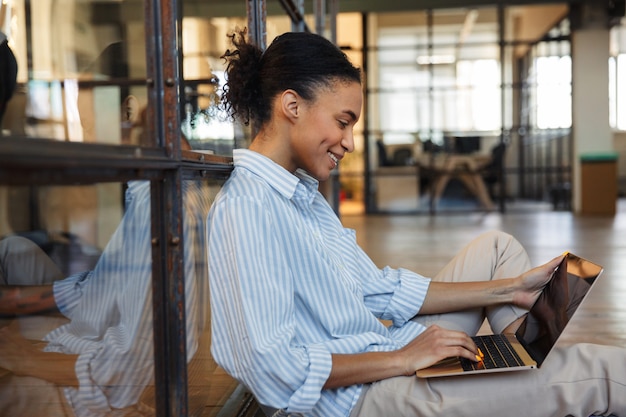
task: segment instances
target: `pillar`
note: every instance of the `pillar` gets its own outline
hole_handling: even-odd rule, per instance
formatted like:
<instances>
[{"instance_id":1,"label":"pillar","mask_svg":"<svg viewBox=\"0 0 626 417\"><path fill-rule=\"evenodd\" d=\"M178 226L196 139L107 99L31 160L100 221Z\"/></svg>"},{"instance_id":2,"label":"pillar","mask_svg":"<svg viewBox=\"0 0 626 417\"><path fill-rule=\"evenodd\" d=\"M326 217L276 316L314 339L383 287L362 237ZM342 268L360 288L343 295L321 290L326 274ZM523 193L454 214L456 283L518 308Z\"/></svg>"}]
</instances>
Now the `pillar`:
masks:
<instances>
[{"instance_id":1,"label":"pillar","mask_svg":"<svg viewBox=\"0 0 626 417\"><path fill-rule=\"evenodd\" d=\"M581 213L584 190L582 184L589 184L589 178L582 178L581 160L596 159L595 155L601 158L614 153L611 128L609 122L609 103L608 99L609 83L609 61L610 53L609 46L610 38L609 21L606 9L601 2L589 2L589 4L583 4L574 9L570 19L572 24L572 93L573 121L572 126L574 150L573 172L574 180L573 194L574 212ZM617 181L617 178L606 178L606 182ZM606 192L612 192L613 187L609 187ZM618 195L614 195L615 203ZM588 175L589 169L584 171Z\"/></svg>"}]
</instances>

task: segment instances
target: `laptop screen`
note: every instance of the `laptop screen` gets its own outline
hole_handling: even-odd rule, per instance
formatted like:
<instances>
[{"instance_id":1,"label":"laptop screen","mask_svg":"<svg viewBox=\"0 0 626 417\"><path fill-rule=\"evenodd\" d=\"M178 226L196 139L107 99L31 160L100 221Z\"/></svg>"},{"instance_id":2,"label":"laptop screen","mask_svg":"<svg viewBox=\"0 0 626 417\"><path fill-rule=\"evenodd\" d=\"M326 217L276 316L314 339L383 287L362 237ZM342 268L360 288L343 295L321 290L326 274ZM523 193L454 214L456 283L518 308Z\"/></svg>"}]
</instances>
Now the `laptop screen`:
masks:
<instances>
[{"instance_id":1,"label":"laptop screen","mask_svg":"<svg viewBox=\"0 0 626 417\"><path fill-rule=\"evenodd\" d=\"M531 309L528 315L516 333L516 337L529 352L538 365L542 363L549 352L555 344L558 338L596 279L603 270L600 266L578 256L568 253L554 272L553 278L548 283Z\"/></svg>"}]
</instances>

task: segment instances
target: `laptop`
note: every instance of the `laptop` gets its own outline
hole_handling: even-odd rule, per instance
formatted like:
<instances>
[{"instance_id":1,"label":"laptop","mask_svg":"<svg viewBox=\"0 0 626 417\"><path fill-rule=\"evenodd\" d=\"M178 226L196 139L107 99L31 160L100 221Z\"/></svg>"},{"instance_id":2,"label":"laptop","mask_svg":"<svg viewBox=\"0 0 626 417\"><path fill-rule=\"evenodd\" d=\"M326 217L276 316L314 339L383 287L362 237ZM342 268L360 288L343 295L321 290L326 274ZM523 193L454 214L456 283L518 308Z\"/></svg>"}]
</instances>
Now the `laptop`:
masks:
<instances>
[{"instance_id":1,"label":"laptop","mask_svg":"<svg viewBox=\"0 0 626 417\"><path fill-rule=\"evenodd\" d=\"M524 319L515 334L480 335L472 338L485 356L481 362L475 362L462 358L447 358L427 368L416 371L416 375L421 378L449 376L525 370L539 368L554 346L571 318L591 288L603 271L603 267L590 261L567 252L562 262L555 270L552 278Z\"/></svg>"}]
</instances>

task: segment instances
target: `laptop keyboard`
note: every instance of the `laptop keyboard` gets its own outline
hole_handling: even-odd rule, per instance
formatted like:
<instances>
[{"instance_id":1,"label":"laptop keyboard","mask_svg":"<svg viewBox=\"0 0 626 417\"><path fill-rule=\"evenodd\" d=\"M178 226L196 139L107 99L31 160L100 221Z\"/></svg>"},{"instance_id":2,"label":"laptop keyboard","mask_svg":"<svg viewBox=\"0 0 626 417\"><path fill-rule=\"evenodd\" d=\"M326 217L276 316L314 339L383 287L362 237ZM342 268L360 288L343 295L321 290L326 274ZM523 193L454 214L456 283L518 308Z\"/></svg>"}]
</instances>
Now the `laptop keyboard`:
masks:
<instances>
[{"instance_id":1,"label":"laptop keyboard","mask_svg":"<svg viewBox=\"0 0 626 417\"><path fill-rule=\"evenodd\" d=\"M461 364L464 370L468 371L480 369L490 369L524 365L517 354L512 348L505 335L496 334L494 335L489 335L472 338L477 346L483 353L484 357L482 362L474 362L465 358L461 358Z\"/></svg>"}]
</instances>

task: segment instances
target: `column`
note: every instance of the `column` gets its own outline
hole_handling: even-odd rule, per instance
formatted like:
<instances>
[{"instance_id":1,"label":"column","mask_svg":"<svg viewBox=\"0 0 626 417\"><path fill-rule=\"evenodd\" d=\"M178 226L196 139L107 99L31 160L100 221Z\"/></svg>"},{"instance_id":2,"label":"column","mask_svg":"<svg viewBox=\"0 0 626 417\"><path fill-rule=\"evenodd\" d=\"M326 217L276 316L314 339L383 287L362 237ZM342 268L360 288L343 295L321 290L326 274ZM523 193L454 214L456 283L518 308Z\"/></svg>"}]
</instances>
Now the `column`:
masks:
<instances>
[{"instance_id":1,"label":"column","mask_svg":"<svg viewBox=\"0 0 626 417\"><path fill-rule=\"evenodd\" d=\"M583 197L588 201L589 183L596 183L589 175L594 175L594 167L611 160L614 154L612 132L609 123L609 103L608 99L609 79L609 21L606 10L603 5L594 3L581 5L572 13L572 66L573 133L574 151L573 172L574 178L573 197L574 211L580 214L583 210ZM617 178L605 178L603 182L597 183L595 193L604 194L604 199L613 197L613 204L616 204L616 192ZM595 166L586 166L591 161ZM615 191L611 185L615 181ZM581 168L585 163L585 170ZM583 172L587 177L583 178Z\"/></svg>"}]
</instances>

